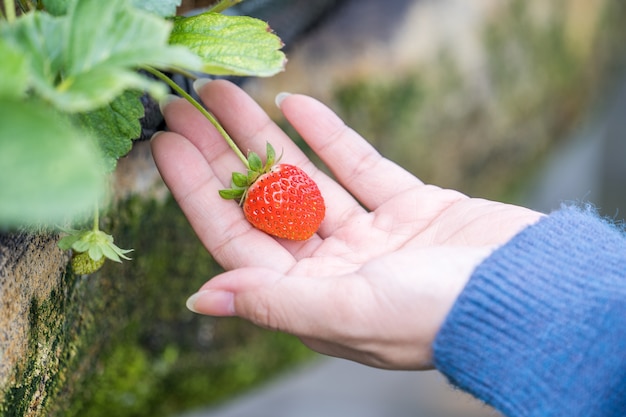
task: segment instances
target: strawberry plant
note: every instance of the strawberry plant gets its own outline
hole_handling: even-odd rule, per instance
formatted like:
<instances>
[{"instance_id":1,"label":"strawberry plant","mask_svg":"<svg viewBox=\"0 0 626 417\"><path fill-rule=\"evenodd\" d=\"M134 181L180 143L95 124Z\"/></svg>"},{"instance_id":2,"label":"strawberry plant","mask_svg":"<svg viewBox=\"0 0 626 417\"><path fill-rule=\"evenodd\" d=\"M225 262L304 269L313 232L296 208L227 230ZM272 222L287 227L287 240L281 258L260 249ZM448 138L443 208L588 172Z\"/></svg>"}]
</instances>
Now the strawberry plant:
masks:
<instances>
[{"instance_id":1,"label":"strawberry plant","mask_svg":"<svg viewBox=\"0 0 626 417\"><path fill-rule=\"evenodd\" d=\"M68 235L59 242L62 249L73 249L81 265L98 266L104 258L120 261L129 252L116 246L111 236L99 230L99 208L106 205L108 178L115 168L119 158L127 154L141 131L140 119L144 112L140 97L146 93L158 99L166 94L169 86L189 100L219 128L219 123L192 98L177 86L166 73L269 76L283 70L285 61L281 41L264 22L247 16L227 16L220 12L241 0L219 0L207 12L191 17L174 16L180 0L4 0L0 5L0 166L4 169L0 181L0 229L51 227L93 219L93 228L66 231Z\"/></svg>"}]
</instances>

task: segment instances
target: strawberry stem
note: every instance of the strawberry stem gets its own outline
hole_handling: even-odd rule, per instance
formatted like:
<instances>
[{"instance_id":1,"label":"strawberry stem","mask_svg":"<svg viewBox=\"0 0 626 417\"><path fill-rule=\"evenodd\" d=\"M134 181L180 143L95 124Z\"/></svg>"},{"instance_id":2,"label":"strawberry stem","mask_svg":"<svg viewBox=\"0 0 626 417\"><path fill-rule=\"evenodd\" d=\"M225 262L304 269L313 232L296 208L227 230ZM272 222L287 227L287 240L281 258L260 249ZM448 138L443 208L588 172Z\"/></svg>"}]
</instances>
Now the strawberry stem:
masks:
<instances>
[{"instance_id":1,"label":"strawberry stem","mask_svg":"<svg viewBox=\"0 0 626 417\"><path fill-rule=\"evenodd\" d=\"M164 82L189 102L205 116L209 121L213 125L242 162L247 169L249 169L249 164L247 159L215 117L209 112L189 94L166 75L160 71L150 66L143 66L142 68L155 76Z\"/></svg>"},{"instance_id":2,"label":"strawberry stem","mask_svg":"<svg viewBox=\"0 0 626 417\"><path fill-rule=\"evenodd\" d=\"M220 13L228 8L229 8L239 3L244 0L220 0L210 8L207 12L218 13Z\"/></svg>"},{"instance_id":3,"label":"strawberry stem","mask_svg":"<svg viewBox=\"0 0 626 417\"><path fill-rule=\"evenodd\" d=\"M99 207L97 203L96 202L95 206L93 224L93 231L95 232L99 230Z\"/></svg>"}]
</instances>

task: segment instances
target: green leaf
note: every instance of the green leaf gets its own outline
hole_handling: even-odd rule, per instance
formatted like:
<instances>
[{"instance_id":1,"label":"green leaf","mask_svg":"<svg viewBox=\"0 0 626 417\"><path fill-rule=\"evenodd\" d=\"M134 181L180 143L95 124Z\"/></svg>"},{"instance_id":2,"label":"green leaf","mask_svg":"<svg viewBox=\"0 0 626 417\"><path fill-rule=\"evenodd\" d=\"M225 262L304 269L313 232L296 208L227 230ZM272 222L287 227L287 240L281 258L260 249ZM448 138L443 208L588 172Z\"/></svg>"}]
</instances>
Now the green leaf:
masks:
<instances>
[{"instance_id":1,"label":"green leaf","mask_svg":"<svg viewBox=\"0 0 626 417\"><path fill-rule=\"evenodd\" d=\"M65 236L58 241L58 247L63 250L67 250L71 249L74 244L79 240L81 236L74 231L71 231L74 233L69 235Z\"/></svg>"},{"instance_id":2,"label":"green leaf","mask_svg":"<svg viewBox=\"0 0 626 417\"><path fill-rule=\"evenodd\" d=\"M82 238L73 243L72 248L74 250L78 252L84 252L88 251L92 244L91 242Z\"/></svg>"},{"instance_id":3,"label":"green leaf","mask_svg":"<svg viewBox=\"0 0 626 417\"><path fill-rule=\"evenodd\" d=\"M13 24L4 29L3 34L20 49L32 53L31 66L32 83L36 92L62 110L69 112L91 111L105 105L127 89L147 90L157 98L168 90L162 84L137 73L136 69L142 66L152 66L160 68L182 67L191 70L199 69L201 63L197 56L184 48L169 45L168 41L172 23L147 12L135 9L127 0L81 0L72 2L65 16L56 17L40 12L32 12L22 16Z\"/></svg>"},{"instance_id":4,"label":"green leaf","mask_svg":"<svg viewBox=\"0 0 626 417\"><path fill-rule=\"evenodd\" d=\"M78 0L70 13L70 27L68 33L68 75L81 74L99 66L123 68L132 68L142 65L149 65L157 67L175 65L195 67L199 62L183 48L170 47L167 43L172 26L170 22L131 7L126 0L109 0L105 2L97 0Z\"/></svg>"},{"instance_id":5,"label":"green leaf","mask_svg":"<svg viewBox=\"0 0 626 417\"><path fill-rule=\"evenodd\" d=\"M268 142L266 144L266 163L264 169L266 171L267 171L274 165L276 156L275 151L272 145Z\"/></svg>"},{"instance_id":6,"label":"green leaf","mask_svg":"<svg viewBox=\"0 0 626 417\"><path fill-rule=\"evenodd\" d=\"M232 183L237 187L246 187L250 184L248 184L248 179L247 175L237 172L233 172L232 177Z\"/></svg>"},{"instance_id":7,"label":"green leaf","mask_svg":"<svg viewBox=\"0 0 626 417\"><path fill-rule=\"evenodd\" d=\"M78 113L74 115L73 119L78 126L91 133L97 140L104 157L105 169L111 173L115 168L118 159L126 155L132 149L132 141L138 138L141 133L141 125L139 120L144 114L144 108L140 100L141 93L134 91L126 91L109 104L97 110L85 113Z\"/></svg>"},{"instance_id":8,"label":"green leaf","mask_svg":"<svg viewBox=\"0 0 626 417\"><path fill-rule=\"evenodd\" d=\"M132 0L132 4L139 9L144 10L162 17L175 16L177 7L181 5L181 0Z\"/></svg>"},{"instance_id":9,"label":"green leaf","mask_svg":"<svg viewBox=\"0 0 626 417\"><path fill-rule=\"evenodd\" d=\"M109 0L105 2L97 0L82 0L76 2L69 12L69 26L67 36L67 77L62 85L68 85L68 91L72 91L77 86L82 90L91 89L91 100L94 104L103 105L123 91L130 88L149 89L153 95L165 94L165 89L159 90L151 89L150 85L163 86L136 74L135 68L146 65L162 68L163 67L181 66L190 69L198 68L199 63L191 53L183 48L169 46L167 42L171 28L171 23L151 14L135 9L125 0ZM86 110L85 105L69 110Z\"/></svg>"},{"instance_id":10,"label":"green leaf","mask_svg":"<svg viewBox=\"0 0 626 417\"><path fill-rule=\"evenodd\" d=\"M44 92L44 96L54 94L54 85L58 82L62 68L62 58L64 45L63 38L65 29L64 18L55 17L45 13L37 12L23 15L18 18L13 25L5 26L2 34L6 41L12 43L14 47L29 54L29 69L30 81L35 89L40 92ZM2 67L0 71L6 74L6 70Z\"/></svg>"},{"instance_id":11,"label":"green leaf","mask_svg":"<svg viewBox=\"0 0 626 417\"><path fill-rule=\"evenodd\" d=\"M43 0L42 2L46 11L55 16L65 15L70 4L71 0Z\"/></svg>"},{"instance_id":12,"label":"green leaf","mask_svg":"<svg viewBox=\"0 0 626 417\"><path fill-rule=\"evenodd\" d=\"M41 104L19 100L2 99L0 103L0 165L4 173L0 177L0 227L9 227L59 223L89 212L104 193L105 183L99 152L92 140L65 121L58 113Z\"/></svg>"},{"instance_id":13,"label":"green leaf","mask_svg":"<svg viewBox=\"0 0 626 417\"><path fill-rule=\"evenodd\" d=\"M135 72L129 71L114 71L109 68L98 68L82 74L69 80L54 90L49 90L50 94L46 96L60 108L68 112L90 111L107 104L126 89L146 90L154 97L162 97L167 91L164 85L151 81Z\"/></svg>"},{"instance_id":14,"label":"green leaf","mask_svg":"<svg viewBox=\"0 0 626 417\"><path fill-rule=\"evenodd\" d=\"M271 76L283 70L286 60L284 53L280 50L283 44L279 37L272 33L267 23L257 19L245 16L228 16L217 13L205 13L190 17L179 17L174 20L174 28L170 36L170 43L186 46L203 59L203 71L210 74L225 75Z\"/></svg>"},{"instance_id":15,"label":"green leaf","mask_svg":"<svg viewBox=\"0 0 626 417\"><path fill-rule=\"evenodd\" d=\"M248 184L252 184L257 180L260 175L263 175L258 171L248 170Z\"/></svg>"},{"instance_id":16,"label":"green leaf","mask_svg":"<svg viewBox=\"0 0 626 417\"><path fill-rule=\"evenodd\" d=\"M28 67L28 63L25 55L20 51L14 47L8 44L0 37L0 55L2 58L2 76L0 76L0 97L14 98L18 98L24 95L28 85L28 78L29 74Z\"/></svg>"},{"instance_id":17,"label":"green leaf","mask_svg":"<svg viewBox=\"0 0 626 417\"><path fill-rule=\"evenodd\" d=\"M218 192L221 197L225 199L240 199L243 195L245 190L241 189L222 189L224 190L219 190Z\"/></svg>"},{"instance_id":18,"label":"green leaf","mask_svg":"<svg viewBox=\"0 0 626 417\"><path fill-rule=\"evenodd\" d=\"M121 262L121 258L128 260L132 259L125 255L133 250L122 249L114 244L114 240L112 236L100 230L88 229L90 230L66 230L67 236L63 237L58 243L59 247L64 250L72 249L78 253L87 252L90 258L97 261L103 256L117 262Z\"/></svg>"},{"instance_id":19,"label":"green leaf","mask_svg":"<svg viewBox=\"0 0 626 417\"><path fill-rule=\"evenodd\" d=\"M131 252L132 250L128 250L122 249L113 244L112 239L111 242L106 245L101 245L101 249L104 256L109 259L117 262L121 262L121 258L127 260L132 259L124 254Z\"/></svg>"},{"instance_id":20,"label":"green leaf","mask_svg":"<svg viewBox=\"0 0 626 417\"><path fill-rule=\"evenodd\" d=\"M87 251L91 259L96 260L97 260L101 259L103 255L103 251L101 246L99 245L93 245L89 247Z\"/></svg>"},{"instance_id":21,"label":"green leaf","mask_svg":"<svg viewBox=\"0 0 626 417\"><path fill-rule=\"evenodd\" d=\"M263 168L263 164L261 159L257 153L253 152L249 152L248 157L248 162L250 171L256 172L260 172Z\"/></svg>"}]
</instances>

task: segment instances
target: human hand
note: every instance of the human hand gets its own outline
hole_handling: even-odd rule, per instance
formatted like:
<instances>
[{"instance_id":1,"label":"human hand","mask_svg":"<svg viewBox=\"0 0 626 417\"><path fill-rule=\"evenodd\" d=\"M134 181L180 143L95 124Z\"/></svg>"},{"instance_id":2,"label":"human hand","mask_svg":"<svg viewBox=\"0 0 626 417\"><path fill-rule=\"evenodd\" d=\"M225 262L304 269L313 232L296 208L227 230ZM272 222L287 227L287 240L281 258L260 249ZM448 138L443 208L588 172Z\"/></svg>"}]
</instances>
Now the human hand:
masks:
<instances>
[{"instance_id":1,"label":"human hand","mask_svg":"<svg viewBox=\"0 0 626 417\"><path fill-rule=\"evenodd\" d=\"M326 217L316 235L303 242L276 239L252 227L234 202L221 199L217 190L229 187L232 172L241 169L241 163L210 123L185 100L176 100L165 105L164 116L171 131L158 134L152 140L153 155L163 178L205 247L227 271L209 281L188 300L188 307L199 313L218 316L239 316L264 327L294 334L315 351L353 360L377 367L400 369L423 369L432 366L432 343L448 312L476 266L488 255L493 247L503 244L524 227L538 220L540 214L524 208L468 197L458 192L424 184L414 176L381 155L323 104L307 96L293 94L282 98L280 107L284 115L331 171L335 180L316 167L245 92L227 81L213 81L198 89L202 100L242 149L262 153L268 140L279 152L284 151L283 161L301 167L317 182L326 202Z\"/></svg>"}]
</instances>

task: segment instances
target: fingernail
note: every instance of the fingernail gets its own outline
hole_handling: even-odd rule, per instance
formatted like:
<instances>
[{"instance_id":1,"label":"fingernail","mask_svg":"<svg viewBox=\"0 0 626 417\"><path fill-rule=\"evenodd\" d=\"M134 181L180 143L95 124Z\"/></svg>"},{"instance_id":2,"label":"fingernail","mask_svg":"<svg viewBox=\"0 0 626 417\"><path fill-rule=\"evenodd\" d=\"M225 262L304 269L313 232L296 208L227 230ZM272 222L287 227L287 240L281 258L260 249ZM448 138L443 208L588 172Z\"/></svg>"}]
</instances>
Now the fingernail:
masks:
<instances>
[{"instance_id":1,"label":"fingernail","mask_svg":"<svg viewBox=\"0 0 626 417\"><path fill-rule=\"evenodd\" d=\"M191 295L188 299L186 303L187 308L191 311L200 314L219 316L231 316L235 315L234 302L234 295L232 292L217 290L203 290Z\"/></svg>"},{"instance_id":2,"label":"fingernail","mask_svg":"<svg viewBox=\"0 0 626 417\"><path fill-rule=\"evenodd\" d=\"M151 141L159 135L165 132L161 131L157 131L151 136L150 141Z\"/></svg>"},{"instance_id":3,"label":"fingernail","mask_svg":"<svg viewBox=\"0 0 626 417\"><path fill-rule=\"evenodd\" d=\"M214 80L210 78L199 78L194 81L192 85L195 92L199 94L199 92L202 88L205 85Z\"/></svg>"},{"instance_id":4,"label":"fingernail","mask_svg":"<svg viewBox=\"0 0 626 417\"><path fill-rule=\"evenodd\" d=\"M288 92L281 92L275 96L275 103L278 108L280 108L282 103L284 100L286 98L292 94Z\"/></svg>"},{"instance_id":5,"label":"fingernail","mask_svg":"<svg viewBox=\"0 0 626 417\"><path fill-rule=\"evenodd\" d=\"M172 94L166 94L159 102L159 107L162 114L163 114L165 107L172 102L180 99L180 97L176 95Z\"/></svg>"}]
</instances>

